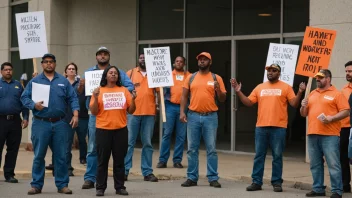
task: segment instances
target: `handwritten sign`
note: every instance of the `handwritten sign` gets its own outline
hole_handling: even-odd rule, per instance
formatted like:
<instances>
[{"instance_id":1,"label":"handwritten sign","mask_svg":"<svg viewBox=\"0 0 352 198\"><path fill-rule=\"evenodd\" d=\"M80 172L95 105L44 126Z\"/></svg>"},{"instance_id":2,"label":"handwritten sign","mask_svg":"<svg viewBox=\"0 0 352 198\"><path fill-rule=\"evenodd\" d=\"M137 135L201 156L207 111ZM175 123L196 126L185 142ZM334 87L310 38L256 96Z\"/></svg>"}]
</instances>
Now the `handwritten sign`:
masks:
<instances>
[{"instance_id":1,"label":"handwritten sign","mask_svg":"<svg viewBox=\"0 0 352 198\"><path fill-rule=\"evenodd\" d=\"M145 58L146 68L148 79L148 84L149 88L161 87L172 86L174 85L172 73L172 70L170 56L170 51L169 47L161 47L157 48L145 48L144 51Z\"/></svg>"},{"instance_id":2,"label":"handwritten sign","mask_svg":"<svg viewBox=\"0 0 352 198\"><path fill-rule=\"evenodd\" d=\"M96 71L91 71L85 72L85 90L86 96L91 96L95 88L99 87L102 76L104 70L94 70Z\"/></svg>"},{"instance_id":3,"label":"handwritten sign","mask_svg":"<svg viewBox=\"0 0 352 198\"><path fill-rule=\"evenodd\" d=\"M321 69L327 69L329 65L331 55L334 43L336 36L336 31L316 28L311 27L307 27L305 33L303 42L296 70L296 74L305 76L312 77Z\"/></svg>"},{"instance_id":4,"label":"handwritten sign","mask_svg":"<svg viewBox=\"0 0 352 198\"><path fill-rule=\"evenodd\" d=\"M104 110L122 109L126 109L126 98L123 92L116 92L114 93L104 93L103 96L103 100Z\"/></svg>"},{"instance_id":5,"label":"handwritten sign","mask_svg":"<svg viewBox=\"0 0 352 198\"><path fill-rule=\"evenodd\" d=\"M276 64L280 65L281 69L281 73L280 80L292 86L293 86L293 82L294 78L296 63L299 49L299 45L281 44L270 43L269 48L266 64L266 66L268 66L272 64ZM265 70L263 83L264 82L268 81L267 76L267 71Z\"/></svg>"},{"instance_id":6,"label":"handwritten sign","mask_svg":"<svg viewBox=\"0 0 352 198\"><path fill-rule=\"evenodd\" d=\"M16 14L16 23L18 39L19 49L20 55L20 59L27 59L31 58L42 57L46 53L48 53L45 23L44 14L43 10L38 12L34 12L20 13Z\"/></svg>"}]
</instances>

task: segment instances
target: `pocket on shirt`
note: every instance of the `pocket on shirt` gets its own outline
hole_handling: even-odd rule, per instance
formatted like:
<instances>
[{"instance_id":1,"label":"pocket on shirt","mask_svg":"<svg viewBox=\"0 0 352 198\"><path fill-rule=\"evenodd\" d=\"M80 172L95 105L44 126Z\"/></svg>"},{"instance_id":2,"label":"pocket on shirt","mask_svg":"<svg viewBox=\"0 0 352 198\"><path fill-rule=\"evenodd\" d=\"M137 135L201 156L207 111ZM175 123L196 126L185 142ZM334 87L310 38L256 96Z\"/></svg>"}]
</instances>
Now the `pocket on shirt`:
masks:
<instances>
[{"instance_id":1,"label":"pocket on shirt","mask_svg":"<svg viewBox=\"0 0 352 198\"><path fill-rule=\"evenodd\" d=\"M57 92L58 96L61 97L66 97L66 87L58 87Z\"/></svg>"}]
</instances>

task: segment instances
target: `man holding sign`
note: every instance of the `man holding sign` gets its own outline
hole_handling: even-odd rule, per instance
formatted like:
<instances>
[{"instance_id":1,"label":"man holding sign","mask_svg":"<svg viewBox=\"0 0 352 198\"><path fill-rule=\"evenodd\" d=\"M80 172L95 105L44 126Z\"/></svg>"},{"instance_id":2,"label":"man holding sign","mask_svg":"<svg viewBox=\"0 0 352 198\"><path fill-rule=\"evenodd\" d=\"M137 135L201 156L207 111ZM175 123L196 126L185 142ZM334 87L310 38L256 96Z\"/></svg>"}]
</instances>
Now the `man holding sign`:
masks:
<instances>
[{"instance_id":1,"label":"man holding sign","mask_svg":"<svg viewBox=\"0 0 352 198\"><path fill-rule=\"evenodd\" d=\"M302 100L300 112L301 116L306 117L308 116L308 130L307 132L308 150L310 161L310 168L313 179L313 184L312 191L306 194L306 197L325 196L324 175L324 163L323 156L325 156L329 171L331 184L331 189L332 193L331 198L338 198L342 197L343 190L340 159L340 138L341 120L349 115L350 107L347 100L340 91L337 90L331 83L332 73L327 69L322 69L315 76L318 88L312 91L307 98Z\"/></svg>"},{"instance_id":2,"label":"man holding sign","mask_svg":"<svg viewBox=\"0 0 352 198\"><path fill-rule=\"evenodd\" d=\"M278 64L273 64L266 67L268 81L257 86L247 98L241 91L241 83L237 83L236 79L231 79L231 83L242 103L247 106L252 106L256 103L258 103L258 115L255 133L255 149L256 153L254 161L252 176L252 184L245 189L248 191L253 191L262 190L264 168L264 164L268 146L271 146L273 158L273 162L271 183L272 183L274 192L282 192L282 169L283 167L282 154L284 150L286 138L286 130L288 123L287 102L293 107L297 108L302 94L306 87L304 83L301 83L296 97L291 86L282 81L279 80L281 73L281 68Z\"/></svg>"}]
</instances>

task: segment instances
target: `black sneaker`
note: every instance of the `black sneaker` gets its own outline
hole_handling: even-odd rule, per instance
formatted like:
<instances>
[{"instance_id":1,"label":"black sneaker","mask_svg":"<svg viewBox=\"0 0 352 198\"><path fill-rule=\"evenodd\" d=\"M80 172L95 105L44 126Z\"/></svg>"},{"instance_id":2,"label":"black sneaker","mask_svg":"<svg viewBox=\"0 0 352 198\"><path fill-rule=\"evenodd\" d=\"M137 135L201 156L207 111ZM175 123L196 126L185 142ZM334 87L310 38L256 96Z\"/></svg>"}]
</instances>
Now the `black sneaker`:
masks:
<instances>
[{"instance_id":1,"label":"black sneaker","mask_svg":"<svg viewBox=\"0 0 352 198\"><path fill-rule=\"evenodd\" d=\"M276 192L282 192L283 190L281 184L273 184L273 191Z\"/></svg>"},{"instance_id":2,"label":"black sneaker","mask_svg":"<svg viewBox=\"0 0 352 198\"><path fill-rule=\"evenodd\" d=\"M343 192L346 193L351 193L351 186L349 185L343 187Z\"/></svg>"},{"instance_id":3,"label":"black sneaker","mask_svg":"<svg viewBox=\"0 0 352 198\"><path fill-rule=\"evenodd\" d=\"M83 165L87 163L86 159L81 159L80 162L80 164L84 164Z\"/></svg>"},{"instance_id":4,"label":"black sneaker","mask_svg":"<svg viewBox=\"0 0 352 198\"><path fill-rule=\"evenodd\" d=\"M178 163L174 163L173 167L176 168L183 168L183 166L179 161Z\"/></svg>"},{"instance_id":5,"label":"black sneaker","mask_svg":"<svg viewBox=\"0 0 352 198\"><path fill-rule=\"evenodd\" d=\"M167 168L167 164L163 162L159 162L156 167L159 168Z\"/></svg>"},{"instance_id":6,"label":"black sneaker","mask_svg":"<svg viewBox=\"0 0 352 198\"><path fill-rule=\"evenodd\" d=\"M318 193L314 191L313 191L306 193L306 197L313 197L322 196L326 196L325 192L321 193Z\"/></svg>"},{"instance_id":7,"label":"black sneaker","mask_svg":"<svg viewBox=\"0 0 352 198\"><path fill-rule=\"evenodd\" d=\"M96 192L96 196L104 196L104 190L102 189L97 189Z\"/></svg>"},{"instance_id":8,"label":"black sneaker","mask_svg":"<svg viewBox=\"0 0 352 198\"><path fill-rule=\"evenodd\" d=\"M45 166L45 169L50 170L54 170L54 165L52 164L47 165L49 166Z\"/></svg>"},{"instance_id":9,"label":"black sneaker","mask_svg":"<svg viewBox=\"0 0 352 198\"><path fill-rule=\"evenodd\" d=\"M82 189L89 189L94 188L94 182L90 181L91 180L86 180L82 186Z\"/></svg>"},{"instance_id":10,"label":"black sneaker","mask_svg":"<svg viewBox=\"0 0 352 198\"><path fill-rule=\"evenodd\" d=\"M6 178L5 182L12 183L18 183L18 180L12 176L7 178Z\"/></svg>"},{"instance_id":11,"label":"black sneaker","mask_svg":"<svg viewBox=\"0 0 352 198\"><path fill-rule=\"evenodd\" d=\"M255 191L262 190L262 189L261 185L255 184L257 183L253 183L245 189L247 190L245 191Z\"/></svg>"},{"instance_id":12,"label":"black sneaker","mask_svg":"<svg viewBox=\"0 0 352 198\"><path fill-rule=\"evenodd\" d=\"M125 175L124 177L124 181L128 181L128 175Z\"/></svg>"},{"instance_id":13,"label":"black sneaker","mask_svg":"<svg viewBox=\"0 0 352 198\"><path fill-rule=\"evenodd\" d=\"M158 178L157 177L156 178L154 174L150 174L144 177L144 181L157 182L158 182Z\"/></svg>"},{"instance_id":14,"label":"black sneaker","mask_svg":"<svg viewBox=\"0 0 352 198\"><path fill-rule=\"evenodd\" d=\"M334 193L329 197L332 198L342 198L342 195L336 194L338 193Z\"/></svg>"},{"instance_id":15,"label":"black sneaker","mask_svg":"<svg viewBox=\"0 0 352 198\"><path fill-rule=\"evenodd\" d=\"M116 190L116 194L123 195L127 196L128 194L128 192L124 189L118 189L120 190Z\"/></svg>"},{"instance_id":16,"label":"black sneaker","mask_svg":"<svg viewBox=\"0 0 352 198\"><path fill-rule=\"evenodd\" d=\"M182 187L186 187L197 186L197 182L195 182L189 179L188 179L183 183L181 185Z\"/></svg>"},{"instance_id":17,"label":"black sneaker","mask_svg":"<svg viewBox=\"0 0 352 198\"><path fill-rule=\"evenodd\" d=\"M68 175L70 176L74 176L73 171L74 170L68 170Z\"/></svg>"},{"instance_id":18,"label":"black sneaker","mask_svg":"<svg viewBox=\"0 0 352 198\"><path fill-rule=\"evenodd\" d=\"M209 182L211 184L209 185L215 188L221 188L221 184L216 180Z\"/></svg>"}]
</instances>

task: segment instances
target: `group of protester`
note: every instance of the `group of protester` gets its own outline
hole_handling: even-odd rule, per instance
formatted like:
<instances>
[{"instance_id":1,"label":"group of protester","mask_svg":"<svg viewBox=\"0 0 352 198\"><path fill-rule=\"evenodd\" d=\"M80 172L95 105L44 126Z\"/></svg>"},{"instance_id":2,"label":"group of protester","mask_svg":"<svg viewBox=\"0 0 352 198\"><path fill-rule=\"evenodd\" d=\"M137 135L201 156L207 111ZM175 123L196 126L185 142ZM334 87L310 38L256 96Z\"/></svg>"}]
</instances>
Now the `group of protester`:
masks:
<instances>
[{"instance_id":1,"label":"group of protester","mask_svg":"<svg viewBox=\"0 0 352 198\"><path fill-rule=\"evenodd\" d=\"M77 131L80 147L80 162L87 165L82 189L96 188L96 196L103 196L107 187L108 166L111 153L113 158L113 175L116 194L128 195L125 185L131 168L135 144L139 133L142 141L141 168L144 181L157 182L158 178L153 173L152 163L153 147L151 142L158 105L160 101L160 91L157 87L149 89L144 54L139 55L137 66L126 73L115 66L110 65L110 50L101 46L96 53L97 64L86 71L103 70L100 86L93 90L92 96L85 96L85 80L77 78L78 68L75 63L69 63L65 68L65 77L55 71L57 58L52 54L45 54L42 59L43 72L35 76L24 89L18 81L12 79L13 64L6 62L1 65L0 96L0 125L0 139L1 152L6 141L7 153L5 158L4 173L7 182L17 183L14 172L21 136L22 129L28 126L29 109L33 114L33 121L31 138L34 150L31 188L27 193L31 195L41 193L44 183L45 163L44 159L49 146L52 151L52 167L56 185L59 193L72 194L72 190L68 188L69 176L73 176L73 169L71 165L72 156L71 152L74 132ZM332 73L326 69L316 74L317 89L313 90L306 99L300 100L307 86L302 81L296 96L291 86L279 80L282 68L276 64L266 66L268 81L257 86L247 98L241 91L241 85L234 78L229 81L244 105L252 106L258 102L258 117L255 132L255 155L252 175L253 181L246 191L262 190L265 159L268 147L272 148L273 162L271 183L275 192L282 192L282 176L283 162L282 158L285 145L286 130L288 122L287 103L296 108L301 104L300 112L303 117L308 116L308 148L311 170L314 182L312 191L306 194L307 197L325 196L324 175L324 156L328 166L332 188L332 198L341 197L343 192L351 192L348 149L350 128L348 100L352 91L352 61L345 65L348 83L341 92L331 85ZM188 145L187 157L188 161L187 180L180 185L184 187L196 186L199 176L199 147L202 136L206 147L207 157L207 176L210 187L221 188L218 173L218 158L216 148L216 140L218 124L218 103L226 100L226 91L224 83L220 76L211 72L212 58L208 52L202 52L197 57L199 70L192 74L185 70L186 59L180 55L175 59L173 73L174 86L163 88L165 104L166 121L163 125L163 134L159 159L156 168L166 168L170 155L171 135L175 130L176 140L173 156L173 167L182 168L183 149L186 136ZM47 107L43 106L43 101L32 101L32 88L34 83L46 85L50 85L50 95ZM107 103L107 97L119 97L120 105L112 108ZM88 148L85 142L88 127Z\"/></svg>"}]
</instances>

